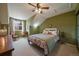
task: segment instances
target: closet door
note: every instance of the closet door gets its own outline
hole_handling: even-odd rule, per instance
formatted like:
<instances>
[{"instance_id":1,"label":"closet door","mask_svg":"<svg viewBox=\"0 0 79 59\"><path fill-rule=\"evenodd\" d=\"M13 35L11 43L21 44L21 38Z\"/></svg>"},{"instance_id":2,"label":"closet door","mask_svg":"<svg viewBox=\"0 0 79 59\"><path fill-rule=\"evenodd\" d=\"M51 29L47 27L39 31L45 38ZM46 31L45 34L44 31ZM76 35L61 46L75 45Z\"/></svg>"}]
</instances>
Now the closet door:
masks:
<instances>
[{"instance_id":1,"label":"closet door","mask_svg":"<svg viewBox=\"0 0 79 59\"><path fill-rule=\"evenodd\" d=\"M79 13L77 16L77 40L78 50L79 48Z\"/></svg>"}]
</instances>

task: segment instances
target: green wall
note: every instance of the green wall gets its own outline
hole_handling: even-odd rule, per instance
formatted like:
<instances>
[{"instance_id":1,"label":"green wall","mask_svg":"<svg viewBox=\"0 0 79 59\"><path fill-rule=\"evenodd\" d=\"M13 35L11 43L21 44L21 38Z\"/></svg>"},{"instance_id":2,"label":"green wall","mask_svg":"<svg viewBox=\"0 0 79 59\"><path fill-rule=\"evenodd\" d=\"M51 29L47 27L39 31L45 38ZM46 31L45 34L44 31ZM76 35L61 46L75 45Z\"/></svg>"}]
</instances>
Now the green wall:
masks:
<instances>
[{"instance_id":1,"label":"green wall","mask_svg":"<svg viewBox=\"0 0 79 59\"><path fill-rule=\"evenodd\" d=\"M65 33L65 37L66 39L65 40L70 43L75 43L76 39L75 32L76 32L75 28L76 30L76 16L74 11L66 13L60 15L49 18L44 21L40 26L40 32L44 31L42 30L49 27L55 27L59 29L61 31L59 32L64 32Z\"/></svg>"},{"instance_id":2,"label":"green wall","mask_svg":"<svg viewBox=\"0 0 79 59\"><path fill-rule=\"evenodd\" d=\"M40 29L39 26L36 28L35 29L32 25L30 28L30 34L33 35L31 34L36 34L40 33Z\"/></svg>"},{"instance_id":3,"label":"green wall","mask_svg":"<svg viewBox=\"0 0 79 59\"><path fill-rule=\"evenodd\" d=\"M26 30L28 31L29 35L34 34L37 32L37 27L35 31L32 24L32 23L34 19L36 16L36 14L32 15L27 21L26 19L27 24L26 25L27 29Z\"/></svg>"}]
</instances>

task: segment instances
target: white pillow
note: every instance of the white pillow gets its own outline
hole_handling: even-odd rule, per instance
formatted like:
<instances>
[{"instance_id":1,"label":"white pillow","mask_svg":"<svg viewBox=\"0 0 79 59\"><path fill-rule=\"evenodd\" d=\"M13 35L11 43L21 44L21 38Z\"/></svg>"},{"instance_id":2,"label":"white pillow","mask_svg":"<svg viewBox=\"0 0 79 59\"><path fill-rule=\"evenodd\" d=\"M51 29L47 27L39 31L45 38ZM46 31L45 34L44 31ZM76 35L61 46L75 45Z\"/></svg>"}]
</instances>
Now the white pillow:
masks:
<instances>
[{"instance_id":1,"label":"white pillow","mask_svg":"<svg viewBox=\"0 0 79 59\"><path fill-rule=\"evenodd\" d=\"M57 35L57 31L48 31L51 32L52 35Z\"/></svg>"}]
</instances>

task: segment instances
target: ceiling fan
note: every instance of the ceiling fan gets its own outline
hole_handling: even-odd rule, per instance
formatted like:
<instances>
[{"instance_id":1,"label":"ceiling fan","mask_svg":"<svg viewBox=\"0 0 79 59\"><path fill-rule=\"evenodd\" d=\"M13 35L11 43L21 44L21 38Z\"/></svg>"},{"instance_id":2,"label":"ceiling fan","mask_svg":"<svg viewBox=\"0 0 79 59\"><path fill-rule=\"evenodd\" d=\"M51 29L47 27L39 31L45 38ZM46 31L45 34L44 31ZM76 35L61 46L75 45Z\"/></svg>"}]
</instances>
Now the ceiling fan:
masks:
<instances>
[{"instance_id":1,"label":"ceiling fan","mask_svg":"<svg viewBox=\"0 0 79 59\"><path fill-rule=\"evenodd\" d=\"M47 6L41 6L40 3L38 3L35 5L31 3L27 3L30 5L36 8L36 9L32 11L35 12L35 11L41 13L42 13L42 9L49 9L49 7Z\"/></svg>"}]
</instances>

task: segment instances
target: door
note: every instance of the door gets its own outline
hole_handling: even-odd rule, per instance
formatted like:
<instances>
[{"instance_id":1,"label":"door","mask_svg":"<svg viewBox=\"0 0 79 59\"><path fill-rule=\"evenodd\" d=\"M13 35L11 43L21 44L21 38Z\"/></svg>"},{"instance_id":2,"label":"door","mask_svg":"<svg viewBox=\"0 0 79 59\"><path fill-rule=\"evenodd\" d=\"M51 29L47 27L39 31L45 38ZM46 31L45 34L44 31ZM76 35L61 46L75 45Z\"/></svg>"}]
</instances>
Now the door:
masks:
<instances>
[{"instance_id":1,"label":"door","mask_svg":"<svg viewBox=\"0 0 79 59\"><path fill-rule=\"evenodd\" d=\"M77 19L77 46L79 50L79 14L78 12Z\"/></svg>"}]
</instances>

